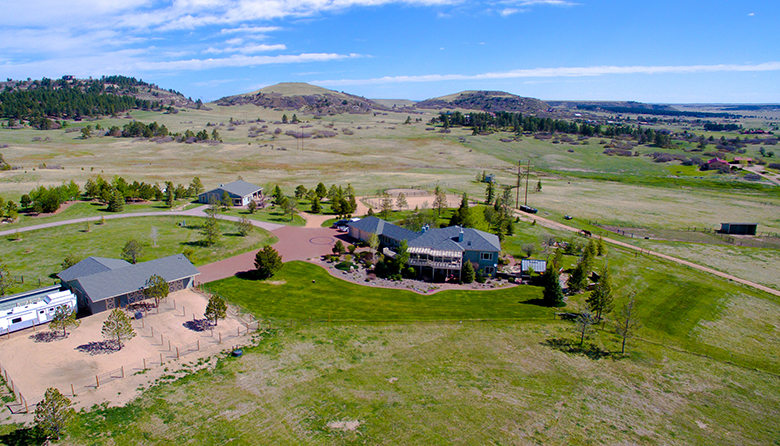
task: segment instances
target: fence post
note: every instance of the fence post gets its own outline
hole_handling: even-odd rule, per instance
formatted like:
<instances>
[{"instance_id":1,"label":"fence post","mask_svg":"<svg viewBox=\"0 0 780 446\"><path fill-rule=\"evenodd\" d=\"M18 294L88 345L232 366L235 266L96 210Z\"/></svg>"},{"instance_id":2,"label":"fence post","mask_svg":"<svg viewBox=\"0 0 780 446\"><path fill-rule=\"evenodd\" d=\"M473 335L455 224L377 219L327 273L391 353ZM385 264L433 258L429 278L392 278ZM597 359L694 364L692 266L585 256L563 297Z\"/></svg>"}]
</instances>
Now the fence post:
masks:
<instances>
[{"instance_id":1,"label":"fence post","mask_svg":"<svg viewBox=\"0 0 780 446\"><path fill-rule=\"evenodd\" d=\"M150 326L151 330L151 336L154 337L154 330L153 326Z\"/></svg>"},{"instance_id":2,"label":"fence post","mask_svg":"<svg viewBox=\"0 0 780 446\"><path fill-rule=\"evenodd\" d=\"M29 413L29 410L28 405L26 399L21 396L21 393L20 396L24 402L25 408L25 412L28 413Z\"/></svg>"},{"instance_id":3,"label":"fence post","mask_svg":"<svg viewBox=\"0 0 780 446\"><path fill-rule=\"evenodd\" d=\"M144 357L143 362L143 368L145 371L147 367L146 366L146 361Z\"/></svg>"},{"instance_id":4,"label":"fence post","mask_svg":"<svg viewBox=\"0 0 780 446\"><path fill-rule=\"evenodd\" d=\"M168 351L171 351L171 342L169 339L168 344Z\"/></svg>"},{"instance_id":5,"label":"fence post","mask_svg":"<svg viewBox=\"0 0 780 446\"><path fill-rule=\"evenodd\" d=\"M162 366L163 362L163 356L161 352L160 354L160 363Z\"/></svg>"},{"instance_id":6,"label":"fence post","mask_svg":"<svg viewBox=\"0 0 780 446\"><path fill-rule=\"evenodd\" d=\"M179 349L180 348L176 347L176 356L178 360L180 357L179 353Z\"/></svg>"},{"instance_id":7,"label":"fence post","mask_svg":"<svg viewBox=\"0 0 780 446\"><path fill-rule=\"evenodd\" d=\"M94 376L96 377L96 388L99 388L99 379L98 375Z\"/></svg>"},{"instance_id":8,"label":"fence post","mask_svg":"<svg viewBox=\"0 0 780 446\"><path fill-rule=\"evenodd\" d=\"M219 336L219 344L223 343L222 342L222 336L220 331Z\"/></svg>"},{"instance_id":9,"label":"fence post","mask_svg":"<svg viewBox=\"0 0 780 446\"><path fill-rule=\"evenodd\" d=\"M124 371L124 367L122 365L121 367L121 371L122 379L126 378L125 377Z\"/></svg>"},{"instance_id":10,"label":"fence post","mask_svg":"<svg viewBox=\"0 0 780 446\"><path fill-rule=\"evenodd\" d=\"M75 397L76 397L75 390L73 384L71 383L72 396Z\"/></svg>"},{"instance_id":11,"label":"fence post","mask_svg":"<svg viewBox=\"0 0 780 446\"><path fill-rule=\"evenodd\" d=\"M176 304L175 299L171 299L173 300L173 308L176 309Z\"/></svg>"},{"instance_id":12,"label":"fence post","mask_svg":"<svg viewBox=\"0 0 780 446\"><path fill-rule=\"evenodd\" d=\"M240 327L241 326L237 327L237 336L240 336Z\"/></svg>"}]
</instances>

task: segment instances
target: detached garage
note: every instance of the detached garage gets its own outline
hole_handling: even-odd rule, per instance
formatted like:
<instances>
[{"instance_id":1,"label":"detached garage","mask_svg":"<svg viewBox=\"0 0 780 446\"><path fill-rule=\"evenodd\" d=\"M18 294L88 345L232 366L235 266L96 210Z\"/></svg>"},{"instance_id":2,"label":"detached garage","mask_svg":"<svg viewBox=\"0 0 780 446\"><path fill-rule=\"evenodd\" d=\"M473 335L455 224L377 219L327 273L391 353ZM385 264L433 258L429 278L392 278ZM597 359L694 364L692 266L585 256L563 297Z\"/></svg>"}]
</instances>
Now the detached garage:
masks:
<instances>
[{"instance_id":1,"label":"detached garage","mask_svg":"<svg viewBox=\"0 0 780 446\"><path fill-rule=\"evenodd\" d=\"M133 265L122 260L91 257L84 260L58 274L64 285L77 296L79 309L85 310L93 314L142 301L145 297L143 293L147 280L153 275L161 276L168 284L171 292L194 286L194 277L200 273L183 254L175 255Z\"/></svg>"}]
</instances>

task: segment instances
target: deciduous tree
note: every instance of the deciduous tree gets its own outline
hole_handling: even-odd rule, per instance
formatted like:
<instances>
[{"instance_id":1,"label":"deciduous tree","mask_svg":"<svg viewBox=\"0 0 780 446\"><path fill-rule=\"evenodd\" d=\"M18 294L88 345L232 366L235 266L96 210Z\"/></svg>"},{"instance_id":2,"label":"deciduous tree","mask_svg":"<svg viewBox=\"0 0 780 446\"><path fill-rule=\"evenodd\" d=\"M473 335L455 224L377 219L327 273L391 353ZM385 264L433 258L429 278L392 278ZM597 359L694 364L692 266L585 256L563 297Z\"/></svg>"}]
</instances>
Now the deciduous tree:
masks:
<instances>
[{"instance_id":1,"label":"deciduous tree","mask_svg":"<svg viewBox=\"0 0 780 446\"><path fill-rule=\"evenodd\" d=\"M407 208L408 208L408 204L407 200L405 196L402 192L399 192L398 196L396 198L396 207L400 210Z\"/></svg>"},{"instance_id":2,"label":"deciduous tree","mask_svg":"<svg viewBox=\"0 0 780 446\"><path fill-rule=\"evenodd\" d=\"M82 260L81 259L81 258L73 254L68 254L63 260L61 263L61 267L63 271L73 266Z\"/></svg>"},{"instance_id":3,"label":"deciduous tree","mask_svg":"<svg viewBox=\"0 0 780 446\"><path fill-rule=\"evenodd\" d=\"M133 264L136 264L138 259L143 255L143 246L139 242L134 239L128 240L123 248L121 255L121 258Z\"/></svg>"},{"instance_id":4,"label":"deciduous tree","mask_svg":"<svg viewBox=\"0 0 780 446\"><path fill-rule=\"evenodd\" d=\"M582 346L586 337L587 336L594 332L593 325L597 322L588 310L582 310L577 316L575 320L575 325L576 331L580 336L580 346Z\"/></svg>"},{"instance_id":5,"label":"deciduous tree","mask_svg":"<svg viewBox=\"0 0 780 446\"><path fill-rule=\"evenodd\" d=\"M200 231L202 236L202 243L206 246L211 246L218 242L220 235L220 233L218 221L215 215L208 217L202 226Z\"/></svg>"},{"instance_id":6,"label":"deciduous tree","mask_svg":"<svg viewBox=\"0 0 780 446\"><path fill-rule=\"evenodd\" d=\"M236 223L236 228L238 232L241 236L247 236L253 231L254 227L251 221L245 217L241 217Z\"/></svg>"},{"instance_id":7,"label":"deciduous tree","mask_svg":"<svg viewBox=\"0 0 780 446\"><path fill-rule=\"evenodd\" d=\"M635 303L635 295L632 293L629 298L628 302L621 309L620 314L615 317L614 324L616 334L622 338L621 354L625 353L626 340L633 337L636 331L640 327L640 323L637 317Z\"/></svg>"},{"instance_id":8,"label":"deciduous tree","mask_svg":"<svg viewBox=\"0 0 780 446\"><path fill-rule=\"evenodd\" d=\"M254 214L257 209L257 204L253 199L247 206L247 210L248 210L250 214Z\"/></svg>"},{"instance_id":9,"label":"deciduous tree","mask_svg":"<svg viewBox=\"0 0 780 446\"><path fill-rule=\"evenodd\" d=\"M154 274L147 279L143 293L146 298L151 298L155 300L155 305L159 307L159 301L167 297L170 289L168 282L161 276Z\"/></svg>"}]
</instances>

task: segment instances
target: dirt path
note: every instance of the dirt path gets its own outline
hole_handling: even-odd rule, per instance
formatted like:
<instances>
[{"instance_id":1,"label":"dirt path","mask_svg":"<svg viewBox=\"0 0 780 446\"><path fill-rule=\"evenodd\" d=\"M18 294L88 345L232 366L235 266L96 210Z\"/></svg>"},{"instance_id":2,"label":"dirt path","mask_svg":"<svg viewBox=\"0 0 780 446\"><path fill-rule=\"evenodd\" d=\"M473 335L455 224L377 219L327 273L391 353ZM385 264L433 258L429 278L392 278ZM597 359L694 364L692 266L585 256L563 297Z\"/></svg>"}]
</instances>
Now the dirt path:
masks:
<instances>
[{"instance_id":1,"label":"dirt path","mask_svg":"<svg viewBox=\"0 0 780 446\"><path fill-rule=\"evenodd\" d=\"M762 166L745 166L744 169L752 173L756 174L773 183L780 186L780 175L763 173L761 172L765 172Z\"/></svg>"},{"instance_id":2,"label":"dirt path","mask_svg":"<svg viewBox=\"0 0 780 446\"><path fill-rule=\"evenodd\" d=\"M634 250L640 253L654 256L696 269L705 272L757 289L776 296L780 296L780 290L778 290L750 281L701 265L664 254L642 248L623 242L609 238L603 238L603 241L615 245ZM579 232L579 229L569 226L535 215L531 215L517 211L515 211L515 215L526 221L535 221L543 226L553 229L574 232Z\"/></svg>"}]
</instances>

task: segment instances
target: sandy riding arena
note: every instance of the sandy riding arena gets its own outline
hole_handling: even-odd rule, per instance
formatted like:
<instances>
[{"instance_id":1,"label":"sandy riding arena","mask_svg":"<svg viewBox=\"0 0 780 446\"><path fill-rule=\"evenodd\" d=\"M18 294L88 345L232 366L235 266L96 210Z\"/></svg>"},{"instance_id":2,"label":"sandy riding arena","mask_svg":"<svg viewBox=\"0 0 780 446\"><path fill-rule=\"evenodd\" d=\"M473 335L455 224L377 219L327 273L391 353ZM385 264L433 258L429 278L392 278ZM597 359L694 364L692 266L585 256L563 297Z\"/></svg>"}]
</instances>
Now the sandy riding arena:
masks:
<instances>
[{"instance_id":1,"label":"sandy riding arena","mask_svg":"<svg viewBox=\"0 0 780 446\"><path fill-rule=\"evenodd\" d=\"M236 309L230 308L226 319L220 320L216 327L209 327L203 316L208 299L192 289L172 293L156 308L146 309L144 318L132 322L137 336L126 342L121 350L101 336L102 325L110 312L83 317L78 328L69 330L67 337L52 332L44 325L16 332L0 340L0 365L10 387L12 380L17 401L6 406L15 413L33 412L35 404L41 400L47 388L54 387L73 400L77 407L87 407L105 402L114 405L124 404L139 394L139 387L143 388L164 374L180 369L184 363L192 362L247 341L247 333L257 330L257 323L237 313Z\"/></svg>"}]
</instances>

